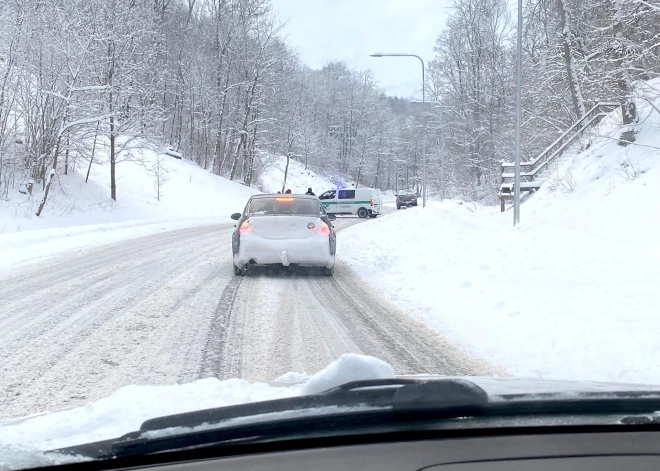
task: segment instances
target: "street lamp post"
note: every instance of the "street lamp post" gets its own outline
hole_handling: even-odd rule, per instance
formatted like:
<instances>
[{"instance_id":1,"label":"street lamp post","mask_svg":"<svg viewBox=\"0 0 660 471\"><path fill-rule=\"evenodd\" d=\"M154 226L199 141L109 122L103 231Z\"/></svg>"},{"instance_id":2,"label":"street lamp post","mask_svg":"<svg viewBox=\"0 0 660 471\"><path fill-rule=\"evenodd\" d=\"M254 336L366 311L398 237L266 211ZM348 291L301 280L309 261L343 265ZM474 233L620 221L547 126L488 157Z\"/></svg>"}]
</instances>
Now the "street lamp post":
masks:
<instances>
[{"instance_id":1,"label":"street lamp post","mask_svg":"<svg viewBox=\"0 0 660 471\"><path fill-rule=\"evenodd\" d=\"M426 121L425 110L423 110L422 137L422 153L423 167L422 184L423 208L426 208L426 192L427 194L426 183L426 134ZM423 59L419 56L414 54L400 53L376 53L369 55L372 57L415 57L421 62L422 70L422 103L425 104L425 65Z\"/></svg>"},{"instance_id":2,"label":"street lamp post","mask_svg":"<svg viewBox=\"0 0 660 471\"><path fill-rule=\"evenodd\" d=\"M516 79L516 122L515 145L514 176L514 219L513 224L514 226L520 222L520 179L521 141L521 81L522 59L522 26L523 22L522 9L522 0L518 0L518 14L517 37L517 72Z\"/></svg>"}]
</instances>

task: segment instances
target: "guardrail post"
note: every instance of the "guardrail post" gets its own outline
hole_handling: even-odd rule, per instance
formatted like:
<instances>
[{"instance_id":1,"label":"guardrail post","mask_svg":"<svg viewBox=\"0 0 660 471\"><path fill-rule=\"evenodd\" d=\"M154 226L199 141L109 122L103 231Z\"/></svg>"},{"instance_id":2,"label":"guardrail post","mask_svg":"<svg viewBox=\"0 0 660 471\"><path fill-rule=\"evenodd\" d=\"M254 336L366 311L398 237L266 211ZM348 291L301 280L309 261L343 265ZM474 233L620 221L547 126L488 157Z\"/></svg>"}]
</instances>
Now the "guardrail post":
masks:
<instances>
[{"instance_id":1,"label":"guardrail post","mask_svg":"<svg viewBox=\"0 0 660 471\"><path fill-rule=\"evenodd\" d=\"M505 211L505 201L504 197L502 193L501 187L504 182L504 174L505 170L504 163L504 159L502 159L501 161L500 159L501 172L500 185L500 189L499 194L500 192L501 213Z\"/></svg>"}]
</instances>

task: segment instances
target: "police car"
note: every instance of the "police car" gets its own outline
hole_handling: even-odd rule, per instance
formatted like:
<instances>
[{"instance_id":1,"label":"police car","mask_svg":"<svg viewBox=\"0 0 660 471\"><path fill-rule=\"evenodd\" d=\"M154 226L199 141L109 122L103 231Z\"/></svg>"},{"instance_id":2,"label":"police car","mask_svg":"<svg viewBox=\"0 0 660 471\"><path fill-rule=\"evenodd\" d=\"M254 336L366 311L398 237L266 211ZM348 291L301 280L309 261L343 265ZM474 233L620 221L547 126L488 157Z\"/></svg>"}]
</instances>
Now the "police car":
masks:
<instances>
[{"instance_id":1,"label":"police car","mask_svg":"<svg viewBox=\"0 0 660 471\"><path fill-rule=\"evenodd\" d=\"M339 188L326 191L318 197L328 214L341 215L356 215L362 218L375 218L382 212L382 198L380 189L363 188L353 189Z\"/></svg>"}]
</instances>

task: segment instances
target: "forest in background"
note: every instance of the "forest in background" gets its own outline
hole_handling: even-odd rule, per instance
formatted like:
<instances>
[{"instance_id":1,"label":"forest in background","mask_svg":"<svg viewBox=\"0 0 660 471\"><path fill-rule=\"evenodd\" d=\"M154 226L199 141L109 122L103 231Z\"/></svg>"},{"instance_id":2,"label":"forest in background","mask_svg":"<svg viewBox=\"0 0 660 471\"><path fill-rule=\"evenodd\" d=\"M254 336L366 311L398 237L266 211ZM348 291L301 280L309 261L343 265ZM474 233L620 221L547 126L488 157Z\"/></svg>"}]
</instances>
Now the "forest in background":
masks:
<instances>
[{"instance_id":1,"label":"forest in background","mask_svg":"<svg viewBox=\"0 0 660 471\"><path fill-rule=\"evenodd\" d=\"M447 22L439 28L434 57L426 59L426 104L386 95L370 71L353 70L336 60L315 71L304 64L284 39L286 28L268 0L7 0L0 3L0 198L7 198L12 190L30 180L47 189L57 177L74 169L85 172L94 159L108 159L112 199L122 198L114 174L117 163L138 158L135 149L146 146L169 146L211 172L253 186L267 163L266 154L284 155L327 175L344 174L362 185L389 189L420 186L422 155L422 124L425 120L429 195L438 194L444 181L446 196L491 203L496 200L501 160L513 161L515 112L515 25L507 0L454 0ZM660 71L660 0L524 0L523 57L523 161L534 157L599 100L620 102L623 123L630 126L621 138L633 141L637 122L633 82L656 77Z\"/></svg>"}]
</instances>

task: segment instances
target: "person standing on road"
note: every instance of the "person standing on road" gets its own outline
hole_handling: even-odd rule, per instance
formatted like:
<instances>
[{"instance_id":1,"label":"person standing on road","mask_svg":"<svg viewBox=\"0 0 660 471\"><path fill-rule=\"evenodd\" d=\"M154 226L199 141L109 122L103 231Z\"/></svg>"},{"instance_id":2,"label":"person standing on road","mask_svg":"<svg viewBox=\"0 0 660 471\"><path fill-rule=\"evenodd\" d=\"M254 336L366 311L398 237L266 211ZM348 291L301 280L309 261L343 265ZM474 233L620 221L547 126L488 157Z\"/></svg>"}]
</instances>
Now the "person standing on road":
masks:
<instances>
[{"instance_id":1,"label":"person standing on road","mask_svg":"<svg viewBox=\"0 0 660 471\"><path fill-rule=\"evenodd\" d=\"M310 187L305 194L308 195L316 196L314 192L313 192L311 187Z\"/></svg>"}]
</instances>

